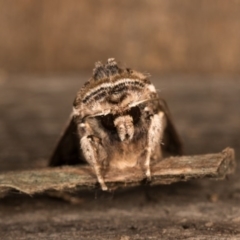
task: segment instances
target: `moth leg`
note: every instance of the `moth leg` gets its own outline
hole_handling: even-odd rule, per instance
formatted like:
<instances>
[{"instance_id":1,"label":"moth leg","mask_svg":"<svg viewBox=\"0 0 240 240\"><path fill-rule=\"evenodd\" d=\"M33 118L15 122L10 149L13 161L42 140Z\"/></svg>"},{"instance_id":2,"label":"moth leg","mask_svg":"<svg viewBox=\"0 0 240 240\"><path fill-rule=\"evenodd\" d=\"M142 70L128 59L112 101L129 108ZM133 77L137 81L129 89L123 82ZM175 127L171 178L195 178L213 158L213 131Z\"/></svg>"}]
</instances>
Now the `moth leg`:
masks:
<instances>
[{"instance_id":1,"label":"moth leg","mask_svg":"<svg viewBox=\"0 0 240 240\"><path fill-rule=\"evenodd\" d=\"M157 146L159 150L158 157L159 158L163 157L162 156L161 148L160 145L163 138L164 131L166 123L165 122L165 118L164 113L160 111L159 113L155 114L151 117L149 131L148 129L148 134L146 152L146 156L145 163L144 163L146 171L145 173L148 179L150 180L151 178L151 172L150 168L151 158L155 151L156 151Z\"/></svg>"},{"instance_id":2,"label":"moth leg","mask_svg":"<svg viewBox=\"0 0 240 240\"><path fill-rule=\"evenodd\" d=\"M100 139L95 136L91 135L90 129L89 125L87 129L85 129L85 124L79 124L83 126L81 126L82 129L84 125L85 134L81 137L80 142L81 148L84 156L87 162L94 168L96 175L97 178L102 190L106 191L108 188L105 183L102 174L101 169L102 171L102 163L104 159L106 156L105 152L101 144L100 143Z\"/></svg>"}]
</instances>

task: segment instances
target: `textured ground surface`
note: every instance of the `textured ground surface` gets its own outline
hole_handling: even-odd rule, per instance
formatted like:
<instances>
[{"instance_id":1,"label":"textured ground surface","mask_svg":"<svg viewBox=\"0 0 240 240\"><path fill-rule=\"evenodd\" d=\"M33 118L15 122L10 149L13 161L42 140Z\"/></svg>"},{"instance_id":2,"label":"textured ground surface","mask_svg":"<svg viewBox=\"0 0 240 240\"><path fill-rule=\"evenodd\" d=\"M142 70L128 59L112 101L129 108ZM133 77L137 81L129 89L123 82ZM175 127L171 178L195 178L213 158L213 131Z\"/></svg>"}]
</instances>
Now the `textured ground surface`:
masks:
<instances>
[{"instance_id":1,"label":"textured ground surface","mask_svg":"<svg viewBox=\"0 0 240 240\"><path fill-rule=\"evenodd\" d=\"M29 197L16 194L0 200L0 231L1 239L119 239L123 240L136 239L240 239L240 171L239 166L236 173L227 180L217 182L206 180L195 181L151 188L145 187L105 194L98 192L87 192L81 193L79 204L70 204L59 199L42 196ZM80 76L62 77L15 76L0 82L0 171L46 167L48 157L64 124L71 110L71 103L77 90L82 84L85 78ZM237 78L210 77L154 77L154 82L167 101L185 145L186 154L196 154L212 152L218 152L228 146L234 147L236 151L236 159L240 154L240 127L239 123L240 83Z\"/></svg>"}]
</instances>

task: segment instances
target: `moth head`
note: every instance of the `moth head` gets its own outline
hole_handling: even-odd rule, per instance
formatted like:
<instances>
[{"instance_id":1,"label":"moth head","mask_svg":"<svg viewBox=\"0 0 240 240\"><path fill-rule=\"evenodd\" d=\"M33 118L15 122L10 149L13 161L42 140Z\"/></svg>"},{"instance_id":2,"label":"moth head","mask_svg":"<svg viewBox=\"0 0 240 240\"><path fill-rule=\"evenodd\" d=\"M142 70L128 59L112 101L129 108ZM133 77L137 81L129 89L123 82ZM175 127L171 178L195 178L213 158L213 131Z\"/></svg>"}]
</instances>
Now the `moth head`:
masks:
<instances>
[{"instance_id":1,"label":"moth head","mask_svg":"<svg viewBox=\"0 0 240 240\"><path fill-rule=\"evenodd\" d=\"M136 126L140 120L141 116L141 112L139 106L135 106L121 113L113 114L111 113L106 115L100 116L99 117L101 123L105 130L113 132L117 132L117 133L121 142L122 141L132 140L132 139L134 135L134 130Z\"/></svg>"},{"instance_id":2,"label":"moth head","mask_svg":"<svg viewBox=\"0 0 240 240\"><path fill-rule=\"evenodd\" d=\"M133 120L132 116L128 115L124 115L126 116L120 116L114 119L114 124L117 130L118 135L121 141L127 140L131 140L133 136L134 132L134 127Z\"/></svg>"}]
</instances>

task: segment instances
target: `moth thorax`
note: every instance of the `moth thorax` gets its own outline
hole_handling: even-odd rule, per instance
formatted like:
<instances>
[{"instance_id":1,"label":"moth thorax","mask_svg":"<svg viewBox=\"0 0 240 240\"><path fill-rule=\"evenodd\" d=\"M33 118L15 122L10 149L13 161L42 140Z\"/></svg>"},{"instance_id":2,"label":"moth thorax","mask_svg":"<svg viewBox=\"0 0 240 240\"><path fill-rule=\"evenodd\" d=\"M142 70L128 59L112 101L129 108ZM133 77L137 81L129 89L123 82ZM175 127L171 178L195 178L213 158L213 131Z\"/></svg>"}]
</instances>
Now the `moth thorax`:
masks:
<instances>
[{"instance_id":1,"label":"moth thorax","mask_svg":"<svg viewBox=\"0 0 240 240\"><path fill-rule=\"evenodd\" d=\"M127 94L125 93L116 93L109 95L107 99L108 102L115 104L119 103L124 100L127 96Z\"/></svg>"},{"instance_id":2,"label":"moth thorax","mask_svg":"<svg viewBox=\"0 0 240 240\"><path fill-rule=\"evenodd\" d=\"M117 117L114 121L114 124L117 130L119 137L121 141L130 140L131 140L134 134L134 129L133 118L129 115L124 115L126 116L121 116Z\"/></svg>"}]
</instances>

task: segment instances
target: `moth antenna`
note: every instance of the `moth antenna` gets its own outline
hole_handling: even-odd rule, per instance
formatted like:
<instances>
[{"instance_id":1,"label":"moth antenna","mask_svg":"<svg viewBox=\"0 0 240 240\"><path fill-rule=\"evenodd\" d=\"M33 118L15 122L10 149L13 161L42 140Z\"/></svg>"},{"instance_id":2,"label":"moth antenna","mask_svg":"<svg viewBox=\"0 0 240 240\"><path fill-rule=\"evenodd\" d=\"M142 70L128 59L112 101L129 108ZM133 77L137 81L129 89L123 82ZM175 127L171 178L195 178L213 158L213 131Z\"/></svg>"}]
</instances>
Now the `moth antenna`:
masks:
<instances>
[{"instance_id":1,"label":"moth antenna","mask_svg":"<svg viewBox=\"0 0 240 240\"><path fill-rule=\"evenodd\" d=\"M97 81L97 80L105 78L108 76L107 72L103 64L99 61L95 63L95 68L93 70L93 79Z\"/></svg>"},{"instance_id":2,"label":"moth antenna","mask_svg":"<svg viewBox=\"0 0 240 240\"><path fill-rule=\"evenodd\" d=\"M115 59L114 58L110 58L107 60L107 64L105 66L108 73L108 76L116 75L117 74L121 71L120 70Z\"/></svg>"}]
</instances>

